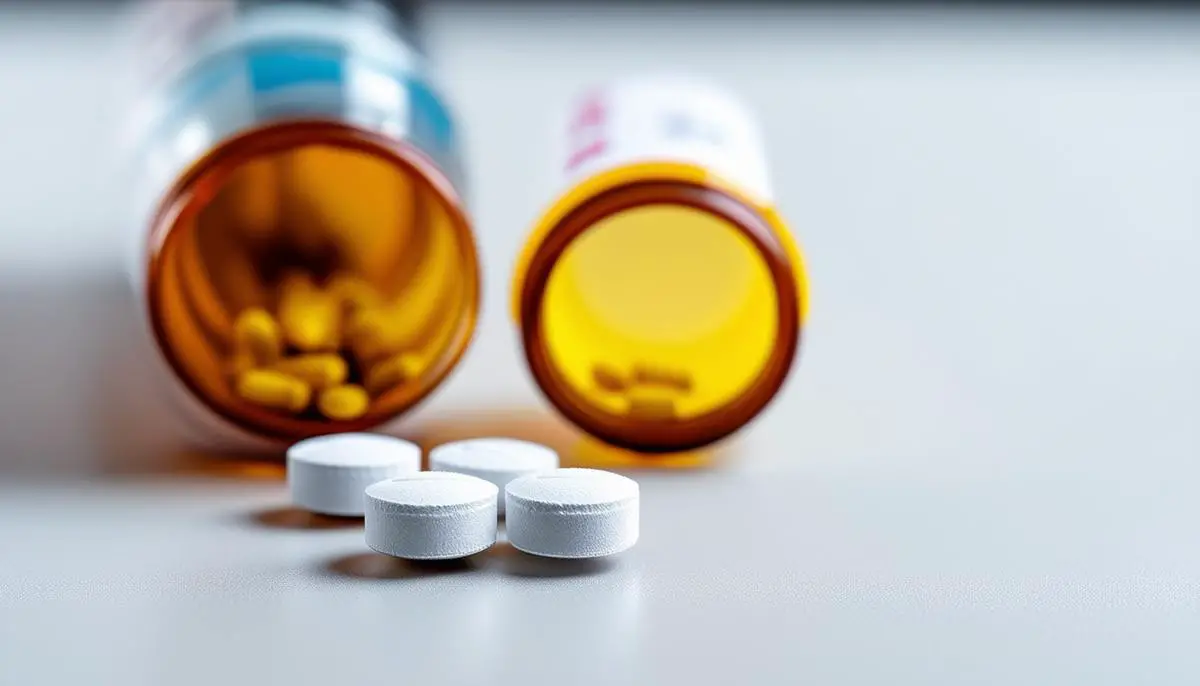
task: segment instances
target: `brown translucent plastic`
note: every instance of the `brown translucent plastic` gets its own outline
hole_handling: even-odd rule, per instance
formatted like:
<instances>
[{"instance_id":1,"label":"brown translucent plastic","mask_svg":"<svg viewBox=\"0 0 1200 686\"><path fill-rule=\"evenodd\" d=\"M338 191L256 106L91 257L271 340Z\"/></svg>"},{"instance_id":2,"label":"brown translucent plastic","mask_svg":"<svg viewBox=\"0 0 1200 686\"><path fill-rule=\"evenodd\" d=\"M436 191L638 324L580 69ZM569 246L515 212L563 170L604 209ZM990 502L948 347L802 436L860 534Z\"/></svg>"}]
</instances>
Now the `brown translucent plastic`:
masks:
<instances>
[{"instance_id":1,"label":"brown translucent plastic","mask_svg":"<svg viewBox=\"0 0 1200 686\"><path fill-rule=\"evenodd\" d=\"M365 430L394 417L416 404L437 386L461 358L473 334L479 300L478 260L468 221L452 183L421 153L404 143L347 125L323 121L290 121L246 132L214 149L186 172L166 195L150 231L147 300L149 316L157 343L180 380L199 400L225 419L255 434L288 441L331 432ZM370 364L387 355L404 357L405 375L374 391L367 412L354 419L334 420L319 411L316 392L300 411L272 408L246 399L235 381L234 321L251 307L278 315L281 297L297 274L320 289L348 276L380 304L371 313L394 333L392 348L376 347L370 360L350 349L347 321L338 321L332 350L316 350L320 354L340 354L350 363L347 382L361 388ZM314 353L292 345L283 354Z\"/></svg>"},{"instance_id":2,"label":"brown translucent plastic","mask_svg":"<svg viewBox=\"0 0 1200 686\"><path fill-rule=\"evenodd\" d=\"M649 180L617 186L582 202L546 233L529 260L519 294L520 319L526 359L537 383L568 420L610 445L645 453L678 452L702 447L728 436L754 418L774 397L789 374L800 340L800 296L790 254L767 222L753 207L716 188L684 181ZM608 232L609 236L592 267L590 291L584 292L557 284L564 269L578 271L579 252ZM735 282L750 285L716 313L706 300L725 295L722 268L736 267L746 275ZM669 315L676 306L694 314L673 318L688 325L676 331L673 324L650 319L656 313ZM623 355L629 371L606 367L604 358ZM679 282L672 281L670 265L689 260L678 272ZM592 359L592 375L585 379L580 370ZM636 397L623 390L628 387L649 391ZM704 385L706 372L721 383ZM623 392L624 411L612 400ZM703 398L687 407L688 395ZM719 332L705 334L704 323ZM662 276L652 274L662 264ZM642 303L659 298L655 306ZM637 358L645 351L652 359Z\"/></svg>"}]
</instances>

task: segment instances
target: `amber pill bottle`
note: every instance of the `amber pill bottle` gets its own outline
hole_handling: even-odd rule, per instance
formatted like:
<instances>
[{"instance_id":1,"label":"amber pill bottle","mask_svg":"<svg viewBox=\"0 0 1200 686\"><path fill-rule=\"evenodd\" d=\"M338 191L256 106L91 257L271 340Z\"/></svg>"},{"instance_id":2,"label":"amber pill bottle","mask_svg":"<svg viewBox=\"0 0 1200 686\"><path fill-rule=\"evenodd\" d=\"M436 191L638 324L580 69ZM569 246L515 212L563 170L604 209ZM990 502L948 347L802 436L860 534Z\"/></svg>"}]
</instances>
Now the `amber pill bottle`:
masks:
<instances>
[{"instance_id":1,"label":"amber pill bottle","mask_svg":"<svg viewBox=\"0 0 1200 686\"><path fill-rule=\"evenodd\" d=\"M376 2L246 2L169 0L140 20L159 22L158 37L168 49L134 116L139 219L135 222L131 271L146 322L183 410L212 444L277 443L325 433L371 429L401 415L431 393L455 366L472 338L479 301L479 267L470 223L463 204L459 154L449 110L431 84L405 16L393 5Z\"/></svg>"},{"instance_id":2,"label":"amber pill bottle","mask_svg":"<svg viewBox=\"0 0 1200 686\"><path fill-rule=\"evenodd\" d=\"M564 131L560 162L562 189L534 226L517 264L512 291L512 311L532 376L551 403L572 423L610 445L648 454L682 451L706 446L733 433L757 416L781 389L797 356L807 307L808 287L802 255L772 201L762 139L748 110L727 93L709 83L689 77L650 75L616 81L588 93L575 104Z\"/></svg>"}]
</instances>

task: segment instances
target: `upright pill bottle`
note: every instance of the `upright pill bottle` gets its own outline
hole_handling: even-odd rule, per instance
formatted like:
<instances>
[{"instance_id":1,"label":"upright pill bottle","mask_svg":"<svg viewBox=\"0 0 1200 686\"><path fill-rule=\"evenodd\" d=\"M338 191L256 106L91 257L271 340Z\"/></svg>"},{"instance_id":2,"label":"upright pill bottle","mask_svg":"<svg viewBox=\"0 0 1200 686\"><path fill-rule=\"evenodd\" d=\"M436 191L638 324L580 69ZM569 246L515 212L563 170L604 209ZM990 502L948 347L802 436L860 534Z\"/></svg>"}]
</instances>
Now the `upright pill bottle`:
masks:
<instances>
[{"instance_id":1,"label":"upright pill bottle","mask_svg":"<svg viewBox=\"0 0 1200 686\"><path fill-rule=\"evenodd\" d=\"M137 19L142 28L144 64L153 68L131 120L130 153L134 162L137 216L130 224L132 281L149 331L186 416L213 445L272 444L326 433L371 429L401 414L433 391L457 363L472 338L479 299L479 271L471 227L462 200L462 170L450 113L431 83L406 13L394 2L167 0L145 5Z\"/></svg>"},{"instance_id":2,"label":"upright pill bottle","mask_svg":"<svg viewBox=\"0 0 1200 686\"><path fill-rule=\"evenodd\" d=\"M562 189L537 221L518 260L512 292L512 308L529 368L546 397L570 421L607 444L645 453L675 452L701 447L729 435L753 419L780 390L796 357L805 316L808 287L800 251L772 202L763 141L748 110L727 93L705 81L683 76L651 75L616 81L588 92L571 108L558 161Z\"/></svg>"}]
</instances>

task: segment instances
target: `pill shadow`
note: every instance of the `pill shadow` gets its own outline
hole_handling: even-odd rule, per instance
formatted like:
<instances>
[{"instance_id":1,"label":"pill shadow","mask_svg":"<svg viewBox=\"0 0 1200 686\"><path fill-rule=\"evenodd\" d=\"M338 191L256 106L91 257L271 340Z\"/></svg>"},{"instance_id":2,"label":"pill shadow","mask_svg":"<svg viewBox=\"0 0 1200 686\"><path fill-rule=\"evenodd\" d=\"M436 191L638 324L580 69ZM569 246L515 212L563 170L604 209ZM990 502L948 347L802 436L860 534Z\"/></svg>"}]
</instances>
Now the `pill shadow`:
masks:
<instances>
[{"instance_id":1,"label":"pill shadow","mask_svg":"<svg viewBox=\"0 0 1200 686\"><path fill-rule=\"evenodd\" d=\"M525 578L555 578L595 576L611 572L619 566L615 556L589 559L565 559L538 557L520 551L505 541L496 543L487 553L488 563L503 574Z\"/></svg>"},{"instance_id":2,"label":"pill shadow","mask_svg":"<svg viewBox=\"0 0 1200 686\"><path fill-rule=\"evenodd\" d=\"M264 528L288 530L327 530L361 528L363 524L363 517L340 517L317 514L296 507L286 506L266 509L249 513L248 518L253 525Z\"/></svg>"},{"instance_id":3,"label":"pill shadow","mask_svg":"<svg viewBox=\"0 0 1200 686\"><path fill-rule=\"evenodd\" d=\"M404 560L373 552L368 552L339 557L328 562L324 567L324 572L337 577L364 580L387 580L410 579L464 573L478 570L481 566L479 560L474 557L448 560L432 560L426 561Z\"/></svg>"}]
</instances>

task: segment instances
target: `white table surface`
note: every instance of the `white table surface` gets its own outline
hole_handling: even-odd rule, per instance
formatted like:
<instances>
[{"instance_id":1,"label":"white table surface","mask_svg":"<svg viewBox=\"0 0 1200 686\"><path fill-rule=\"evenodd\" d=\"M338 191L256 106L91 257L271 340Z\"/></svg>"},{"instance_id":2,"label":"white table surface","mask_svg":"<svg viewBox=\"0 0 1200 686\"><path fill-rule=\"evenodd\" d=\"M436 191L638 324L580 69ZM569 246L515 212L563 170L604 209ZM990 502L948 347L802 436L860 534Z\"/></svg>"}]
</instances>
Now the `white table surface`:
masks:
<instances>
[{"instance_id":1,"label":"white table surface","mask_svg":"<svg viewBox=\"0 0 1200 686\"><path fill-rule=\"evenodd\" d=\"M547 565L500 547L462 569L410 569L367 554L358 528L298 529L279 481L204 477L170 467L188 446L173 415L157 400L133 308L122 287L115 190L106 183L111 24L104 16L0 14L0 384L0 683L310 683L361 680L562 683L1195 683L1200 625L1200 509L1192 492L1200 474L1200 230L1200 14L1160 12L721 9L586 10L438 5L429 16L430 47L463 125L486 275L485 311L473 351L444 390L397 429L405 433L471 407L544 407L521 365L505 309L509 264L549 182L547 124L584 84L644 67L682 66L731 84L762 116L779 203L810 254L814 308L798 373L767 413L741 436L733 463L698 474L635 472L644 489L644 539L632 553L604 566Z\"/></svg>"},{"instance_id":2,"label":"white table surface","mask_svg":"<svg viewBox=\"0 0 1200 686\"><path fill-rule=\"evenodd\" d=\"M705 474L642 474L642 539L632 551L603 564L553 564L500 545L460 566L412 567L368 551L359 526L308 529L305 515L289 511L282 483L195 480L94 486L9 487L0 490L0 683L206 684L219 683L609 683L1184 684L1200 675L1200 552L1192 485L1144 478L1119 484L1092 479L998 480L953 486L870 478Z\"/></svg>"}]
</instances>

